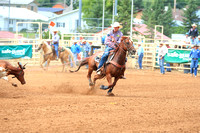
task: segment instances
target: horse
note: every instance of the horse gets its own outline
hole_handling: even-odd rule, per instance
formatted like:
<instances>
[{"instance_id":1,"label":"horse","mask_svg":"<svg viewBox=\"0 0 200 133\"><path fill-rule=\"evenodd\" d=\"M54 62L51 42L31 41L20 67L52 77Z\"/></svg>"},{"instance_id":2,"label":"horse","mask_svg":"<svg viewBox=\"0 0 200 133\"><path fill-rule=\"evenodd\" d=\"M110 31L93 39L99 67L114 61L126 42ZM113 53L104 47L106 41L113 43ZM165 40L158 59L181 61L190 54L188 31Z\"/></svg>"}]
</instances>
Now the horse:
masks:
<instances>
[{"instance_id":1,"label":"horse","mask_svg":"<svg viewBox=\"0 0 200 133\"><path fill-rule=\"evenodd\" d=\"M109 62L105 64L104 65L102 72L104 74L99 75L95 74L94 78L92 83L91 76L93 71L96 70L97 70L98 62L95 61L95 58L101 54L103 52L97 53L87 58L83 59L78 67L75 71L70 70L70 72L77 72L80 68L82 66L88 64L88 72L87 77L89 81L89 86L90 86L94 87L97 79L102 79L100 78L106 77L106 78L108 82L108 86L101 85L100 89L106 90L109 89L107 93L108 96L114 96L114 93L113 95L112 91L117 82L121 77L123 75L124 75L125 70L125 66L127 51L131 54L135 54L136 51L134 47L132 42L129 37L122 36L121 41L115 51L114 50L115 54ZM114 77L114 82L112 82L112 77Z\"/></svg>"},{"instance_id":2,"label":"horse","mask_svg":"<svg viewBox=\"0 0 200 133\"><path fill-rule=\"evenodd\" d=\"M8 61L0 60L0 80L1 78L3 79L10 83L15 87L17 87L17 84L15 83L11 83L8 79L8 75L14 75L13 79L14 78L17 78L21 83L23 85L26 83L24 77L24 71L26 64L23 66L22 65L19 61L18 63L18 67L15 67L11 65Z\"/></svg>"},{"instance_id":3,"label":"horse","mask_svg":"<svg viewBox=\"0 0 200 133\"><path fill-rule=\"evenodd\" d=\"M38 50L42 49L44 53L43 58L43 60L40 65L44 70L43 64L47 61L46 70L48 70L48 66L49 66L51 60L56 60L56 56L54 51L50 45L49 46L47 42L43 40L43 42L42 40L37 50L40 51ZM70 49L68 48L62 47L61 49L59 46L59 57L63 66L62 71L63 73L65 70L65 62L68 63L69 63L69 54L71 58L73 63L73 66L76 67L76 65L74 61L74 57Z\"/></svg>"}]
</instances>

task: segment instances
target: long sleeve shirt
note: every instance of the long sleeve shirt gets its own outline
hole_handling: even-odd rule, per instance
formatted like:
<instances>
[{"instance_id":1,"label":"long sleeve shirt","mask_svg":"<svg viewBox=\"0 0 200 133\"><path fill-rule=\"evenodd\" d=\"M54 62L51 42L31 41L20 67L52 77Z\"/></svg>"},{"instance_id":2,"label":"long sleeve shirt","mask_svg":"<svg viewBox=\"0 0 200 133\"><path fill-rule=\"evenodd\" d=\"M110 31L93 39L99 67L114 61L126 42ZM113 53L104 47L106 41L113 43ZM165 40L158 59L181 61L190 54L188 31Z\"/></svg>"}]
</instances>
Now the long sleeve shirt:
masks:
<instances>
[{"instance_id":1,"label":"long sleeve shirt","mask_svg":"<svg viewBox=\"0 0 200 133\"><path fill-rule=\"evenodd\" d=\"M71 47L71 49L72 53L77 54L81 52L81 49L79 45L77 44L73 44Z\"/></svg>"},{"instance_id":2,"label":"long sleeve shirt","mask_svg":"<svg viewBox=\"0 0 200 133\"><path fill-rule=\"evenodd\" d=\"M166 46L163 46L159 48L158 51L158 56L160 57L164 57L168 52L168 50Z\"/></svg>"},{"instance_id":3,"label":"long sleeve shirt","mask_svg":"<svg viewBox=\"0 0 200 133\"><path fill-rule=\"evenodd\" d=\"M142 46L141 45L138 49L138 56L144 53L144 51Z\"/></svg>"},{"instance_id":4,"label":"long sleeve shirt","mask_svg":"<svg viewBox=\"0 0 200 133\"><path fill-rule=\"evenodd\" d=\"M81 44L81 47L82 45L85 52L90 52L91 51L91 47L89 43L87 41L86 44Z\"/></svg>"},{"instance_id":5,"label":"long sleeve shirt","mask_svg":"<svg viewBox=\"0 0 200 133\"><path fill-rule=\"evenodd\" d=\"M189 58L200 58L200 50L199 49L195 50L197 49L192 49L190 53Z\"/></svg>"},{"instance_id":6,"label":"long sleeve shirt","mask_svg":"<svg viewBox=\"0 0 200 133\"><path fill-rule=\"evenodd\" d=\"M54 45L55 42L59 43L60 36L59 38L59 36L56 32L55 36L53 33L52 35L52 39Z\"/></svg>"},{"instance_id":7,"label":"long sleeve shirt","mask_svg":"<svg viewBox=\"0 0 200 133\"><path fill-rule=\"evenodd\" d=\"M189 36L193 36L198 37L199 33L197 29L195 28L196 29L191 28L188 33L189 33Z\"/></svg>"},{"instance_id":8,"label":"long sleeve shirt","mask_svg":"<svg viewBox=\"0 0 200 133\"><path fill-rule=\"evenodd\" d=\"M114 37L114 40L115 38L117 44L119 44L121 42L121 38L123 35L123 33L122 32L118 30L117 32L113 33L113 30L109 32L106 37L105 42L106 43L103 43L109 47L114 48L116 48L115 44L112 40L112 37Z\"/></svg>"}]
</instances>

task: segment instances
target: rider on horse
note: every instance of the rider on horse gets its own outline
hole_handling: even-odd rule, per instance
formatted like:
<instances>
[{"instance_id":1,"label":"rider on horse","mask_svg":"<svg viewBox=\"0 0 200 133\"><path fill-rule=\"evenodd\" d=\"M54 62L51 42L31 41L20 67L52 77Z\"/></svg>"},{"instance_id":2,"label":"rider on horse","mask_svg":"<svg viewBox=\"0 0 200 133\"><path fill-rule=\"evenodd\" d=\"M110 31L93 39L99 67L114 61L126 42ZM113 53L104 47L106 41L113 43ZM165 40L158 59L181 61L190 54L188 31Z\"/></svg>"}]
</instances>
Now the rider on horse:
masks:
<instances>
[{"instance_id":1,"label":"rider on horse","mask_svg":"<svg viewBox=\"0 0 200 133\"><path fill-rule=\"evenodd\" d=\"M58 32L55 28L53 31L52 38L54 48L56 52L57 57L56 60L60 59L59 58L58 49L59 45L59 41L60 37L59 38Z\"/></svg>"},{"instance_id":2,"label":"rider on horse","mask_svg":"<svg viewBox=\"0 0 200 133\"><path fill-rule=\"evenodd\" d=\"M101 68L107 59L109 55L110 51L116 49L116 48L120 42L121 40L122 35L123 37L123 33L118 29L123 27L117 22L113 22L115 23L111 25L113 28L114 29L110 31L107 35L105 41L106 48L101 58L99 65L97 69L97 74L100 75L101 75ZM122 78L126 78L124 77L122 76Z\"/></svg>"}]
</instances>

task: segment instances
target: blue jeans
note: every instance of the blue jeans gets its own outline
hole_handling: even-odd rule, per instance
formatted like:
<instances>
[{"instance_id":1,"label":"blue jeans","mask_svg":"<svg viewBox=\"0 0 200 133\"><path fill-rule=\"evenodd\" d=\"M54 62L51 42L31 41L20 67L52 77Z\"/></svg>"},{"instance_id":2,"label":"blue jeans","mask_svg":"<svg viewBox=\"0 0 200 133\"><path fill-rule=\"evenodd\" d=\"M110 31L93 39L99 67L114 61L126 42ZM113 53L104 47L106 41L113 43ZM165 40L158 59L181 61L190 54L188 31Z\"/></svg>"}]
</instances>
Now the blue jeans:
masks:
<instances>
[{"instance_id":1,"label":"blue jeans","mask_svg":"<svg viewBox=\"0 0 200 133\"><path fill-rule=\"evenodd\" d=\"M138 60L139 68L142 69L142 65L143 53L141 53L138 58Z\"/></svg>"},{"instance_id":2,"label":"blue jeans","mask_svg":"<svg viewBox=\"0 0 200 133\"><path fill-rule=\"evenodd\" d=\"M73 53L74 61L77 66L77 53ZM71 59L70 63L71 61L71 67L73 67L72 57L69 59ZM74 65L74 67L75 67L75 66Z\"/></svg>"},{"instance_id":3,"label":"blue jeans","mask_svg":"<svg viewBox=\"0 0 200 133\"><path fill-rule=\"evenodd\" d=\"M171 72L171 68L166 68L167 73L168 72ZM165 66L170 67L170 64L168 63L165 64L167 65Z\"/></svg>"},{"instance_id":4,"label":"blue jeans","mask_svg":"<svg viewBox=\"0 0 200 133\"><path fill-rule=\"evenodd\" d=\"M161 59L160 57L159 60L160 71L163 75L165 73L164 64L164 57Z\"/></svg>"},{"instance_id":5,"label":"blue jeans","mask_svg":"<svg viewBox=\"0 0 200 133\"><path fill-rule=\"evenodd\" d=\"M196 60L192 59L191 62L190 69L190 73L193 74L193 72L195 76L197 76L197 72L198 64L198 59Z\"/></svg>"},{"instance_id":6,"label":"blue jeans","mask_svg":"<svg viewBox=\"0 0 200 133\"><path fill-rule=\"evenodd\" d=\"M58 44L53 44L54 48L56 52L57 57L59 57L58 50Z\"/></svg>"},{"instance_id":7,"label":"blue jeans","mask_svg":"<svg viewBox=\"0 0 200 133\"><path fill-rule=\"evenodd\" d=\"M106 61L109 55L110 51L114 49L115 48L107 47L106 48L101 58L99 65L97 69L100 69Z\"/></svg>"}]
</instances>

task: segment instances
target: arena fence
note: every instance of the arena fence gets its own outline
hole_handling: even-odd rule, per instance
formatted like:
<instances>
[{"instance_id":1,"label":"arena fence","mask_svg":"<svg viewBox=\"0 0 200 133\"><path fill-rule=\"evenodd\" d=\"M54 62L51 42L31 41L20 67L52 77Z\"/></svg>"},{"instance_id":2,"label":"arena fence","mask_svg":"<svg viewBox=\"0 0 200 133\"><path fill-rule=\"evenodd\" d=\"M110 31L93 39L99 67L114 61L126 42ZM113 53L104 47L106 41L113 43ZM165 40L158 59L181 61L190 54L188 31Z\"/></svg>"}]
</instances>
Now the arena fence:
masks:
<instances>
[{"instance_id":1,"label":"arena fence","mask_svg":"<svg viewBox=\"0 0 200 133\"><path fill-rule=\"evenodd\" d=\"M159 42L163 41L169 45L171 49L188 50L192 50L190 49L183 49L186 47L190 47L190 45L185 45L183 42L174 40L159 40L142 38L138 41L135 41L134 44L137 50L139 42L143 47L144 49L143 66L144 69L150 69L155 70L153 69L159 68L158 63L157 53ZM22 58L18 59L13 59L7 60L13 64L16 64L16 62L22 62L23 64L28 62L29 66L39 66L40 63L43 59L42 51L37 51L37 49L39 45L42 40L40 39L4 39L0 40L0 45L28 45L26 44L32 45L32 58L30 59L26 59ZM87 40L87 41L92 43L91 46L100 48L100 50L104 50L105 46L101 44L101 37L93 35L93 34L80 33L78 34L68 34L62 35L62 37L59 43L60 46L69 47L72 45L74 40L78 42L79 42L83 39ZM127 65L126 63L127 68L138 68L137 57L137 55L129 55ZM177 63L171 63L170 69L171 68L178 70L188 69L190 68L185 68L184 65L189 65L190 63L179 64ZM50 65L61 65L61 63L57 61L51 61ZM47 41L51 41L48 39L43 39L43 40ZM144 42L142 43L141 44L141 39ZM167 68L166 65L165 68Z\"/></svg>"}]
</instances>

